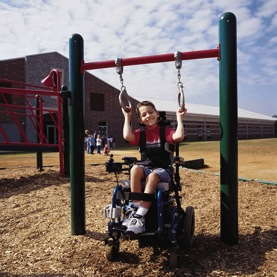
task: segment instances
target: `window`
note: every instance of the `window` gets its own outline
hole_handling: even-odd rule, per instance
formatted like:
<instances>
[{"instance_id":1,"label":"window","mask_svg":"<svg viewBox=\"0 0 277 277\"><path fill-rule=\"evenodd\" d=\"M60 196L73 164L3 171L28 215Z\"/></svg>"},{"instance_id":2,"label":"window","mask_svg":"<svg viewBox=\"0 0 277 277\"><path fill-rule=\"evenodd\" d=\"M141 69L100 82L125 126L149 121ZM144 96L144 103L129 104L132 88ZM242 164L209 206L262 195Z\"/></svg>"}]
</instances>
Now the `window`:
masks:
<instances>
[{"instance_id":1,"label":"window","mask_svg":"<svg viewBox=\"0 0 277 277\"><path fill-rule=\"evenodd\" d=\"M95 111L105 111L105 101L104 94L95 93L91 93L90 96L90 110Z\"/></svg>"},{"instance_id":2,"label":"window","mask_svg":"<svg viewBox=\"0 0 277 277\"><path fill-rule=\"evenodd\" d=\"M198 125L198 137L201 138L202 138L202 126L200 125Z\"/></svg>"},{"instance_id":3,"label":"window","mask_svg":"<svg viewBox=\"0 0 277 277\"><path fill-rule=\"evenodd\" d=\"M49 144L56 144L57 142L57 131L55 125L48 125L46 126L47 130L47 139Z\"/></svg>"},{"instance_id":4,"label":"window","mask_svg":"<svg viewBox=\"0 0 277 277\"><path fill-rule=\"evenodd\" d=\"M105 122L98 122L98 133L100 133L101 137L107 137L107 123Z\"/></svg>"},{"instance_id":5,"label":"window","mask_svg":"<svg viewBox=\"0 0 277 277\"><path fill-rule=\"evenodd\" d=\"M10 94L1 93L1 89L0 91L0 103L3 103L12 104L12 95ZM0 82L0 87L9 88L11 88L11 84L9 83L4 82Z\"/></svg>"},{"instance_id":6,"label":"window","mask_svg":"<svg viewBox=\"0 0 277 277\"><path fill-rule=\"evenodd\" d=\"M206 128L206 133L208 140L211 136L211 134L210 125L207 125Z\"/></svg>"},{"instance_id":7,"label":"window","mask_svg":"<svg viewBox=\"0 0 277 277\"><path fill-rule=\"evenodd\" d=\"M3 103L12 104L12 99L11 94L3 94L5 93L1 94L0 92L0 103Z\"/></svg>"}]
</instances>

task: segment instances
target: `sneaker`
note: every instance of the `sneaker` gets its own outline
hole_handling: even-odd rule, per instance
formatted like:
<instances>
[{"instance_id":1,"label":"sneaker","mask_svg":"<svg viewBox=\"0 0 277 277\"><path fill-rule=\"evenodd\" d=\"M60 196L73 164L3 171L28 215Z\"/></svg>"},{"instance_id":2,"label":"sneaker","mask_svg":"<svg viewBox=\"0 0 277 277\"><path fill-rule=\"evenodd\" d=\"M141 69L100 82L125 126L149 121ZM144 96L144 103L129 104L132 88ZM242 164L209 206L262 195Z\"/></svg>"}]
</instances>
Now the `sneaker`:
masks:
<instances>
[{"instance_id":1,"label":"sneaker","mask_svg":"<svg viewBox=\"0 0 277 277\"><path fill-rule=\"evenodd\" d=\"M130 221L133 217L135 214L137 210L137 208L136 208L131 205L127 207L126 210L124 210L125 217L123 221L122 222L122 226L126 227L126 229Z\"/></svg>"},{"instance_id":2,"label":"sneaker","mask_svg":"<svg viewBox=\"0 0 277 277\"><path fill-rule=\"evenodd\" d=\"M145 232L145 218L142 216L135 214L131 220L130 218L130 221L127 227L126 233L140 234L144 232Z\"/></svg>"}]
</instances>

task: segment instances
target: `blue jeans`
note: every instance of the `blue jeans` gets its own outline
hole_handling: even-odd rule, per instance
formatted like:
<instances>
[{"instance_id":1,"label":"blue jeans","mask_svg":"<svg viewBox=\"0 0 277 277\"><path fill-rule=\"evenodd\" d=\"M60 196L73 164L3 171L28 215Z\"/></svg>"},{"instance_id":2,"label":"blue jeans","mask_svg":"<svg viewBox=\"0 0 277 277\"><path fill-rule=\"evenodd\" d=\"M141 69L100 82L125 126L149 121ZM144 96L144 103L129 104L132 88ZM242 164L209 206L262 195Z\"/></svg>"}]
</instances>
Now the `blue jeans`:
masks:
<instances>
[{"instance_id":1,"label":"blue jeans","mask_svg":"<svg viewBox=\"0 0 277 277\"><path fill-rule=\"evenodd\" d=\"M101 152L101 145L98 145L97 148L97 153L100 154Z\"/></svg>"}]
</instances>

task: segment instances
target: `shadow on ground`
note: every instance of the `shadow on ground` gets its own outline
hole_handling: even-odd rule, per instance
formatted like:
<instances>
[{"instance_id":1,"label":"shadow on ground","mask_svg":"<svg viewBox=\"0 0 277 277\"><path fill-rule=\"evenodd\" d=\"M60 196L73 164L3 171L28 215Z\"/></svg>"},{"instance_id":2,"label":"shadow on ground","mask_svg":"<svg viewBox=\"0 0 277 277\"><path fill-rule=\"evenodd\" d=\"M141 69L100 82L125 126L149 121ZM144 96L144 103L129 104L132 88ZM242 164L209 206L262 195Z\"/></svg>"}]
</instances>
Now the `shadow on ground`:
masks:
<instances>
[{"instance_id":1,"label":"shadow on ground","mask_svg":"<svg viewBox=\"0 0 277 277\"><path fill-rule=\"evenodd\" d=\"M229 246L220 241L219 236L203 234L196 236L192 248L188 250L179 250L178 255L178 267L173 270L175 276L184 276L184 274L191 276L209 276L215 272L220 272L226 274L227 276L238 275L252 275L258 272L258 268L266 262L266 253L273 250L277 247L277 229L274 229L262 232L258 226L252 234L242 235L239 236L239 243L233 246ZM144 244L141 248L148 247L153 247L152 255L148 258L150 262L158 261L161 255L167 255L168 252L165 246L160 243L150 238L151 243ZM134 253L120 250L118 258L113 262L119 264L137 264L141 261L138 252ZM92 239L104 240L105 236L104 234L92 232L89 231L86 235ZM163 259L163 264L156 267L160 266L166 270L169 270L167 259Z\"/></svg>"}]
</instances>

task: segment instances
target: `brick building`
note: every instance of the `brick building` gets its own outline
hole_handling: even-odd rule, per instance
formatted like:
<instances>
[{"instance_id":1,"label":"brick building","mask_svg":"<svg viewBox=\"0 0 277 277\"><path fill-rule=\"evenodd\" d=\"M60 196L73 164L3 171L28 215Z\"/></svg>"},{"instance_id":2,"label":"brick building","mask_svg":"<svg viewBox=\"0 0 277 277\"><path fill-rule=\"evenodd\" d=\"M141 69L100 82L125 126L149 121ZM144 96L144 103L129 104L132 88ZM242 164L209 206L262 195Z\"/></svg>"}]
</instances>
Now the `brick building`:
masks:
<instances>
[{"instance_id":1,"label":"brick building","mask_svg":"<svg viewBox=\"0 0 277 277\"><path fill-rule=\"evenodd\" d=\"M220 128L219 107L215 107L195 104L186 103L186 105L188 112L184 120L185 136L185 141L220 140ZM245 139L268 138L277 137L277 119L275 118L241 109L238 109L238 139ZM177 103L173 101L154 99L157 110L166 110L167 114L167 119L171 120L173 127L175 123L175 115L177 107ZM137 98L140 102L143 99Z\"/></svg>"},{"instance_id":2,"label":"brick building","mask_svg":"<svg viewBox=\"0 0 277 277\"><path fill-rule=\"evenodd\" d=\"M99 132L106 136L112 136L115 138L117 145L124 145L127 143L122 139L123 118L118 101L119 90L91 74L86 72L84 76L84 127L92 133L95 131ZM57 69L61 74L61 83L69 86L68 81L68 59L56 52L32 55L21 58L0 61L0 78L29 84L40 85L42 80L47 76L52 69ZM219 108L187 103L188 113L184 120L184 124L186 136L185 140L189 141L208 140L218 140L220 137ZM239 109L238 112L239 119L238 124L238 137L242 139L257 138L276 137L276 119L262 115ZM20 135L11 117L4 116L0 113L0 127L8 133L12 141L21 140ZM177 107L176 102L155 99L154 102L158 110L167 112L167 119L171 120L173 127L175 123L175 114ZM56 131L48 114L44 114L44 129L49 141L56 141ZM49 97L43 96L44 106L51 110L57 109L56 103L53 97ZM25 126L28 137L35 139L35 135L30 129L28 133L28 122L23 117L20 119ZM1 87L15 87L18 85L7 82L0 82L0 103L3 102L1 94ZM19 97L12 96L7 100L11 103L22 103L23 99ZM134 108L137 102L145 99L130 99ZM133 128L137 128L138 124L134 115L133 120ZM0 141L3 140L0 132ZM31 105L36 105L33 101Z\"/></svg>"},{"instance_id":3,"label":"brick building","mask_svg":"<svg viewBox=\"0 0 277 277\"><path fill-rule=\"evenodd\" d=\"M85 89L84 96L84 127L92 133L96 130L106 136L113 136L119 146L126 144L122 137L123 117L118 102L119 90L104 82L98 78L86 72L84 76ZM69 86L68 81L68 59L56 52L28 56L21 58L0 61L0 78L23 83L42 86L41 81L49 74L52 69L57 69L61 74L61 83ZM0 123L2 127L9 135L10 141L21 141L20 133L13 121L13 117L0 115ZM48 114L44 115L45 132L49 141L56 141L57 137L55 128ZM43 102L44 108L50 109L57 109L56 101L51 97L43 96ZM36 135L28 129L28 123L23 121L27 119L22 116L21 120L25 127L30 140L35 140ZM17 85L9 82L0 82L0 92L1 94L1 87L17 88ZM9 98L9 102L14 104L17 100L22 103L23 99L13 96ZM0 93L0 103L4 101ZM135 106L135 100L131 100ZM36 105L33 99L32 105ZM0 136L0 141L4 139Z\"/></svg>"}]
</instances>

